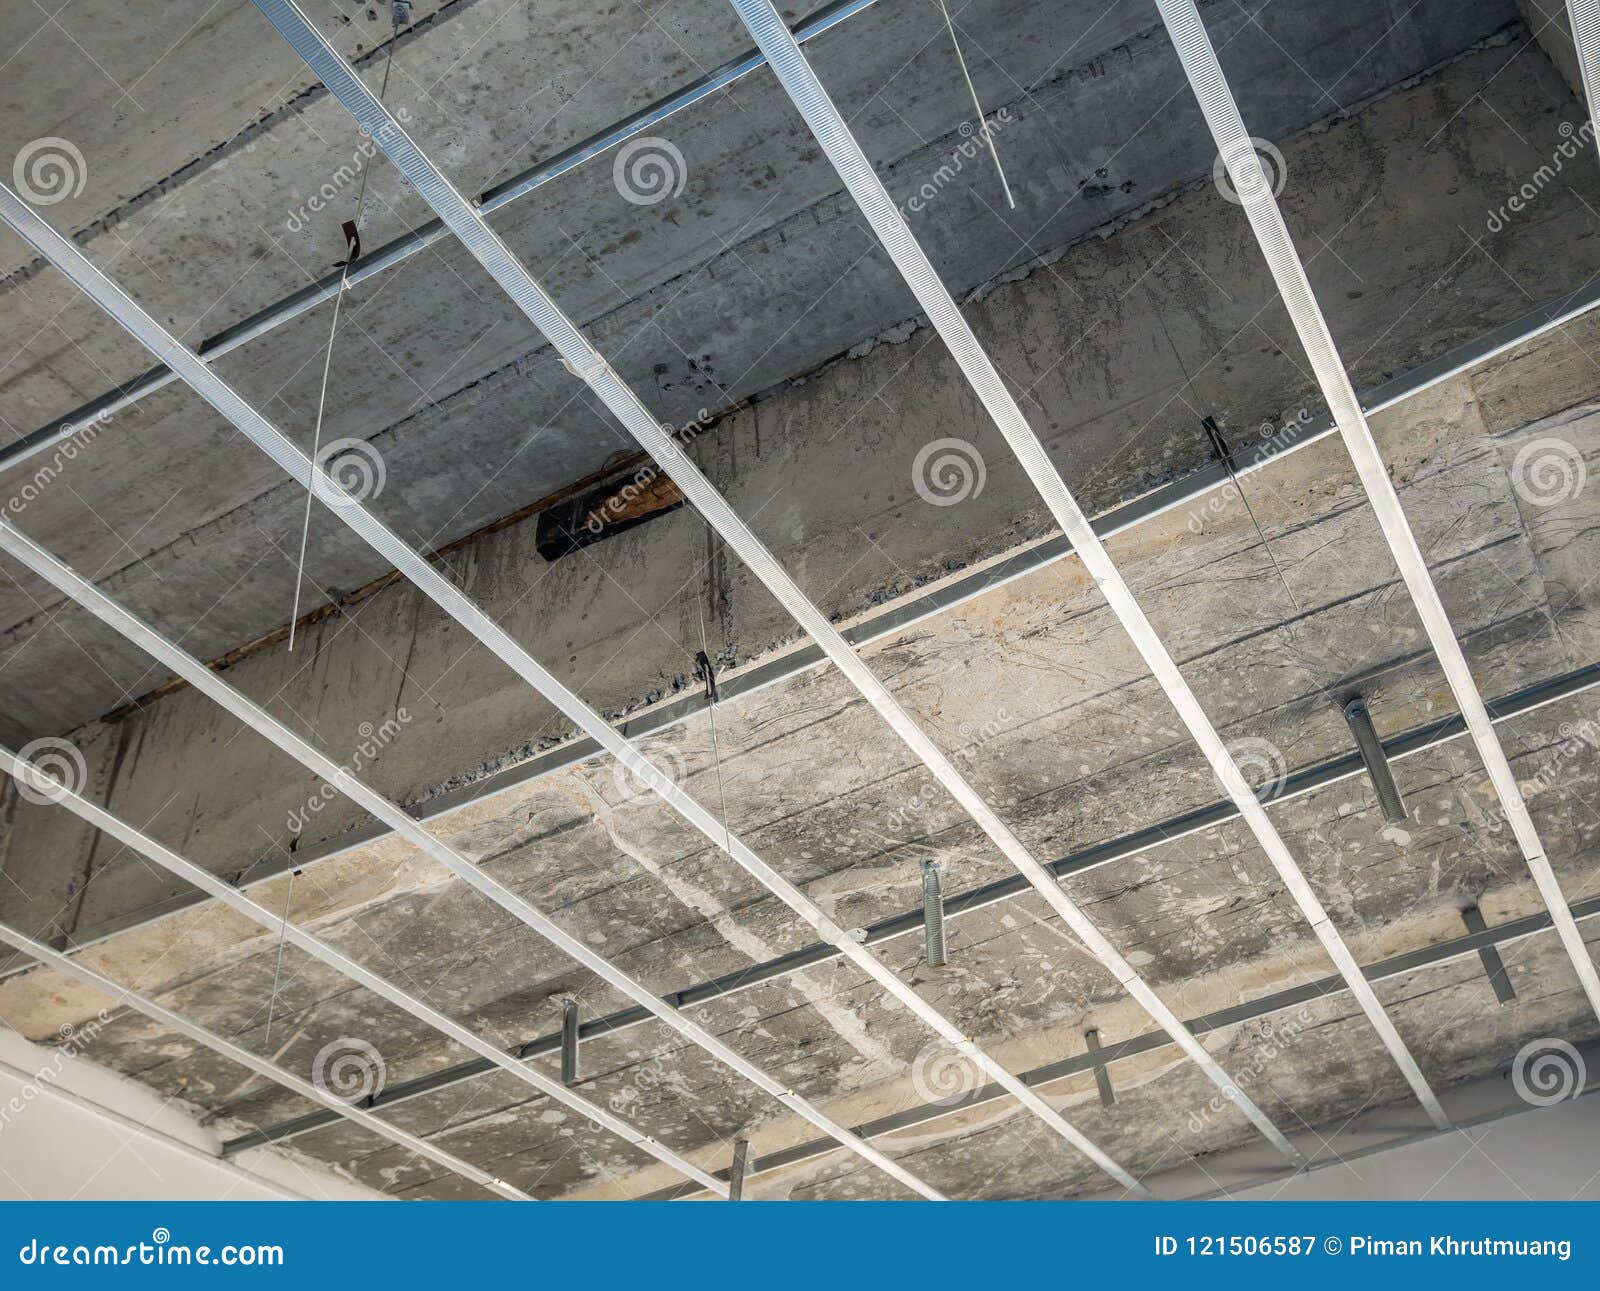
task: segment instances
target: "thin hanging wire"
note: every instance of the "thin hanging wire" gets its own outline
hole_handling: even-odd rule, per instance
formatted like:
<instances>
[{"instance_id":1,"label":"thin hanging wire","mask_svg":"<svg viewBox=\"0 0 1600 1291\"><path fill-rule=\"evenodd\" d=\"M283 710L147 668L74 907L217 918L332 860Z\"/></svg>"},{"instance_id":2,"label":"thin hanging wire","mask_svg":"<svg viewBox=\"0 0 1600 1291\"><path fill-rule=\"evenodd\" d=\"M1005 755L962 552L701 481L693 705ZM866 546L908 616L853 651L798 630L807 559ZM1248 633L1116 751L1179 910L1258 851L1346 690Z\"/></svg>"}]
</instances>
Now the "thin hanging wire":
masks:
<instances>
[{"instance_id":1,"label":"thin hanging wire","mask_svg":"<svg viewBox=\"0 0 1600 1291\"><path fill-rule=\"evenodd\" d=\"M363 168L353 226L357 236L348 249L335 300L325 354L311 454L312 475L308 480L298 557L287 648L290 653L294 649L314 489L315 472L319 467L318 459L335 338L342 304L355 258L371 169L370 163ZM399 33L402 10L399 5L391 5L392 28L378 97L381 103L385 97L392 67L394 49Z\"/></svg>"},{"instance_id":2,"label":"thin hanging wire","mask_svg":"<svg viewBox=\"0 0 1600 1291\"><path fill-rule=\"evenodd\" d=\"M1270 558L1279 579L1297 615L1303 611L1288 582L1281 566L1244 490L1236 471L1230 454L1224 454L1222 458L1222 462L1233 486L1248 514L1260 542Z\"/></svg>"},{"instance_id":3,"label":"thin hanging wire","mask_svg":"<svg viewBox=\"0 0 1600 1291\"><path fill-rule=\"evenodd\" d=\"M998 175L1009 207L1016 210L1016 203L1000 161L992 133L980 102L955 30L951 16L944 0L938 1L978 118L979 127Z\"/></svg>"},{"instance_id":4,"label":"thin hanging wire","mask_svg":"<svg viewBox=\"0 0 1600 1291\"><path fill-rule=\"evenodd\" d=\"M1297 616L1303 612L1272 547L1255 513L1235 468L1230 451L1225 451L1218 432L1214 448L1237 495L1245 507L1261 546L1267 553L1282 586ZM1181 355L1162 319L1162 328L1182 374L1185 387L1198 403L1198 393ZM1193 412L1194 404L1188 404Z\"/></svg>"},{"instance_id":5,"label":"thin hanging wire","mask_svg":"<svg viewBox=\"0 0 1600 1291\"><path fill-rule=\"evenodd\" d=\"M272 989L269 999L269 1009L263 1045L269 1044L274 1017L276 997L279 988L285 943L291 908L293 886L296 871L290 870L283 912L280 922L280 939L278 944Z\"/></svg>"},{"instance_id":6,"label":"thin hanging wire","mask_svg":"<svg viewBox=\"0 0 1600 1291\"><path fill-rule=\"evenodd\" d=\"M712 673L712 657L709 652L705 628L704 607L699 605L698 609L702 655L706 661L708 695L707 710L713 753L714 767L719 803L719 814L724 834L724 850L731 851L731 835L722 775L715 714L716 702L713 694Z\"/></svg>"}]
</instances>

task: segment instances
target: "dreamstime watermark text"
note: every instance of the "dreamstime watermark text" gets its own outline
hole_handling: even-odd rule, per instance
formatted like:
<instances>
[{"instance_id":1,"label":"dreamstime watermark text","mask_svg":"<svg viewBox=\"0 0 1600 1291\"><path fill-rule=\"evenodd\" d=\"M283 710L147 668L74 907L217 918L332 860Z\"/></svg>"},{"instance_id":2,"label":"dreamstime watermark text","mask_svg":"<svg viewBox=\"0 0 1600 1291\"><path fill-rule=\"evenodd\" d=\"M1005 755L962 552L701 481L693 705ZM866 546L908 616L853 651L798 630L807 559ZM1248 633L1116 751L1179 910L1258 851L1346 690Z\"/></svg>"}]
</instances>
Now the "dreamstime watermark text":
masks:
<instances>
[{"instance_id":1,"label":"dreamstime watermark text","mask_svg":"<svg viewBox=\"0 0 1600 1291\"><path fill-rule=\"evenodd\" d=\"M398 707L394 715L375 728L371 722L362 722L358 728L359 741L354 752L341 769L352 777L359 776L362 770L371 765L413 718L406 708ZM341 791L325 780L301 807L289 812L286 823L291 834L299 835L327 804L341 795Z\"/></svg>"},{"instance_id":2,"label":"dreamstime watermark text","mask_svg":"<svg viewBox=\"0 0 1600 1291\"><path fill-rule=\"evenodd\" d=\"M50 1060L23 1083L21 1089L0 1106L0 1133L16 1121L43 1093L61 1080L69 1062L86 1048L92 1039L109 1021L109 1013L103 1011L88 1023L78 1026L71 1023L63 1024L58 1032L60 1043L52 1048Z\"/></svg>"}]
</instances>

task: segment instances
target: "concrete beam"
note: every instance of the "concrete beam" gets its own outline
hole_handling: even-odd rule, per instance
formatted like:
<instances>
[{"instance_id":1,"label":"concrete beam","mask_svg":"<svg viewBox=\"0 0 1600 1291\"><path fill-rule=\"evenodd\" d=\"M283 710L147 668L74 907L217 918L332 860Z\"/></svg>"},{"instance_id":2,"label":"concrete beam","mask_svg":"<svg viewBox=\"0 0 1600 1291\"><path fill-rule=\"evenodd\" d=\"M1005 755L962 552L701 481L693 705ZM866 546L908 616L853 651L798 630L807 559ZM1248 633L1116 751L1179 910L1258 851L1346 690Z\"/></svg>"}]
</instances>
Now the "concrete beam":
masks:
<instances>
[{"instance_id":1,"label":"concrete beam","mask_svg":"<svg viewBox=\"0 0 1600 1291\"><path fill-rule=\"evenodd\" d=\"M1531 39L1541 48L1560 72L1575 97L1582 103L1586 100L1581 69L1565 0L1517 0L1517 4L1526 21Z\"/></svg>"}]
</instances>

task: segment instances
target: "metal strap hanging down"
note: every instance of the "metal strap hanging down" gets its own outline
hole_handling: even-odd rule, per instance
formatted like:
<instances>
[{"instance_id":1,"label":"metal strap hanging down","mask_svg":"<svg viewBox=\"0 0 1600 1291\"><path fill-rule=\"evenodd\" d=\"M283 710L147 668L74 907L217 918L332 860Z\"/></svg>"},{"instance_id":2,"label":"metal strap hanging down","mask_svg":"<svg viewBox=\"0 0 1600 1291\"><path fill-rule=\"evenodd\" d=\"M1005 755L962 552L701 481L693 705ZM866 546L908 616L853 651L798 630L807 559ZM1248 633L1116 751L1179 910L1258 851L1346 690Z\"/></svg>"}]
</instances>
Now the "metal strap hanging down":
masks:
<instances>
[{"instance_id":1,"label":"metal strap hanging down","mask_svg":"<svg viewBox=\"0 0 1600 1291\"><path fill-rule=\"evenodd\" d=\"M1052 861L1051 871L1064 879L1093 871L1129 857L1143 855L1237 819L1237 808L1226 799L1142 828ZM698 1004L727 997L837 959L837 949L817 942L737 972L694 983L673 992L674 1002ZM1600 663L1491 700L1491 716L1501 725L1600 687ZM1273 802L1295 801L1365 774L1359 755L1350 753L1292 771L1267 797ZM1448 745L1466 734L1464 723L1454 716L1412 728L1391 738L1385 752L1397 761ZM451 1068L385 1088L382 1105L419 1097L493 1072L487 1065L470 1059ZM1012 875L951 896L949 918L970 916L1032 891L1020 875ZM870 923L862 931L864 945L877 946L924 932L926 907L920 904ZM328 1122L324 1116L314 1113L257 1130L224 1144L225 1153L308 1132ZM648 1022L648 1012L629 1007L591 1020L595 1034L614 1035ZM517 1046L518 1053L542 1055L558 1051L560 1031L531 1037ZM1574 918L1594 917L1595 900L1576 903ZM1127 1055L1126 1041L1118 1041L1115 1053ZM1191 1019L1186 1024L1199 1034L1206 1029ZM97 943L91 940L74 948L76 954ZM1378 980L1370 967L1363 967L1368 980ZM1334 979L1338 992L1344 989L1341 979Z\"/></svg>"},{"instance_id":2,"label":"metal strap hanging down","mask_svg":"<svg viewBox=\"0 0 1600 1291\"><path fill-rule=\"evenodd\" d=\"M0 922L0 941L83 983L300 1096L332 1110L339 1115L495 1193L513 1200L531 1201L535 1199L490 1174L434 1146L418 1136L386 1122L367 1111L354 1106L284 1068L187 1019L137 991L124 986ZM60 787L58 782L30 768L54 794Z\"/></svg>"},{"instance_id":3,"label":"metal strap hanging down","mask_svg":"<svg viewBox=\"0 0 1600 1291\"><path fill-rule=\"evenodd\" d=\"M1315 893L1232 756L956 304L770 0L730 0L779 79L964 374L1172 704L1328 954L1334 962L1418 1098L1438 1127L1449 1125L1443 1109Z\"/></svg>"},{"instance_id":4,"label":"metal strap hanging down","mask_svg":"<svg viewBox=\"0 0 1600 1291\"><path fill-rule=\"evenodd\" d=\"M1212 135L1388 545L1527 864L1593 1011L1600 1017L1600 976L1573 918L1459 642L1312 288L1241 114L1193 0L1156 0ZM1592 53L1600 55L1600 22L1593 3L1574 5L1575 25L1589 27ZM1575 23L1579 8L1590 11L1588 24Z\"/></svg>"},{"instance_id":5,"label":"metal strap hanging down","mask_svg":"<svg viewBox=\"0 0 1600 1291\"><path fill-rule=\"evenodd\" d=\"M816 903L778 873L548 671L417 551L385 526L326 472L318 473L309 459L186 347L182 345L4 185L0 183L0 216L82 291L167 364L298 483L319 480L320 497L345 524L590 737L674 808L685 820L757 878L861 970L1133 1193L1148 1196L1142 1185L839 926ZM372 792L232 689L214 673L146 627L2 521L0 545L15 544L19 558L31 551L75 584L81 605L101 607L94 611L219 703L259 715L255 727L407 839L691 1040L849 1148L922 1195L937 1199L939 1193L746 1060L577 940L432 835L396 805Z\"/></svg>"},{"instance_id":6,"label":"metal strap hanging down","mask_svg":"<svg viewBox=\"0 0 1600 1291\"><path fill-rule=\"evenodd\" d=\"M307 933L201 867L174 852L115 815L104 810L0 745L0 769L36 790L152 862L198 888L333 969L582 1116L717 1192L727 1188L715 1176L658 1144L627 1121L581 1095L577 1095L529 1064L512 1056L404 990L361 966L321 939Z\"/></svg>"},{"instance_id":7,"label":"metal strap hanging down","mask_svg":"<svg viewBox=\"0 0 1600 1291\"><path fill-rule=\"evenodd\" d=\"M1198 1041L1062 889L845 640L823 612L802 591L761 541L679 448L637 396L559 308L482 217L417 146L393 116L291 0L253 0L464 245L632 435L670 475L676 485L941 784L1034 886L1089 950L1286 1157L1298 1165L1305 1159ZM1043 1116L1047 1107L1035 1094L1030 1105Z\"/></svg>"}]
</instances>

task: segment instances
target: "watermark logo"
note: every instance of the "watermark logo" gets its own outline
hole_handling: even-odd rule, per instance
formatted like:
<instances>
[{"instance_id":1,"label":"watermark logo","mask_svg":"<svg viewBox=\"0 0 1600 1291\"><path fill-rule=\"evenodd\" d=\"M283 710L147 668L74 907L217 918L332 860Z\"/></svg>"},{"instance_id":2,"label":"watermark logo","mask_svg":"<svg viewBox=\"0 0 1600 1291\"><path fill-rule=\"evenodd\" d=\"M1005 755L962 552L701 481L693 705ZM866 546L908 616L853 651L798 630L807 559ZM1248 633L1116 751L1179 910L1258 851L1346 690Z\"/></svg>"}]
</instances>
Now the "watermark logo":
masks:
<instances>
[{"instance_id":1,"label":"watermark logo","mask_svg":"<svg viewBox=\"0 0 1600 1291\"><path fill-rule=\"evenodd\" d=\"M969 774L979 750L1006 729L1012 717L1004 707L999 707L993 716L977 727L964 722L957 729L962 744L950 753L950 760L965 774ZM885 820L891 834L896 836L920 821L931 805L946 792L937 782L930 779L921 783L915 793L895 807Z\"/></svg>"},{"instance_id":2,"label":"watermark logo","mask_svg":"<svg viewBox=\"0 0 1600 1291\"><path fill-rule=\"evenodd\" d=\"M650 778L637 772L622 761L614 759L612 765L613 785L618 806L623 805L637 799L651 797L656 791ZM673 787L681 787L688 777L689 769L685 759L675 748L651 749L647 762Z\"/></svg>"},{"instance_id":3,"label":"watermark logo","mask_svg":"<svg viewBox=\"0 0 1600 1291\"><path fill-rule=\"evenodd\" d=\"M653 461L642 465L630 479L612 493L584 519L583 526L591 535L598 536L613 520L629 513L638 498L657 488L663 476L662 467ZM685 460L685 451L714 421L712 413L704 407L698 411L696 419L679 428L667 422L659 427L664 441L653 450L655 457L669 469L676 461Z\"/></svg>"},{"instance_id":4,"label":"watermark logo","mask_svg":"<svg viewBox=\"0 0 1600 1291\"><path fill-rule=\"evenodd\" d=\"M1558 438L1548 437L1534 440L1523 446L1514 457L1511 472L1512 487L1521 500L1532 506L1543 508L1553 506L1577 498L1586 484L1586 465L1581 454L1573 444Z\"/></svg>"},{"instance_id":5,"label":"watermark logo","mask_svg":"<svg viewBox=\"0 0 1600 1291\"><path fill-rule=\"evenodd\" d=\"M682 152L668 140L654 136L645 136L631 141L617 152L613 165L613 182L620 196L632 205L649 206L677 196L683 191L687 177L687 167Z\"/></svg>"},{"instance_id":6,"label":"watermark logo","mask_svg":"<svg viewBox=\"0 0 1600 1291\"><path fill-rule=\"evenodd\" d=\"M330 506L350 507L380 496L386 484L386 465L380 452L367 441L357 438L343 438L327 445L319 452L314 482L318 497Z\"/></svg>"},{"instance_id":7,"label":"watermark logo","mask_svg":"<svg viewBox=\"0 0 1600 1291\"><path fill-rule=\"evenodd\" d=\"M1504 803L1497 803L1489 814L1486 827L1489 833L1496 834L1506 827L1510 811L1526 808L1530 801L1539 795L1558 788L1576 758L1590 759L1600 746L1600 723L1589 717L1574 722L1563 722L1558 729L1559 742L1533 775L1518 781L1515 790Z\"/></svg>"},{"instance_id":8,"label":"watermark logo","mask_svg":"<svg viewBox=\"0 0 1600 1291\"><path fill-rule=\"evenodd\" d=\"M1562 122L1558 128L1562 139L1546 162L1535 171L1496 209L1489 212L1484 223L1490 234L1499 234L1520 214L1531 207L1548 185L1562 173L1567 162L1583 157L1586 164L1592 159L1586 155L1594 136L1593 121L1587 121L1576 130L1570 122Z\"/></svg>"},{"instance_id":9,"label":"watermark logo","mask_svg":"<svg viewBox=\"0 0 1600 1291\"><path fill-rule=\"evenodd\" d=\"M924 211L966 168L986 151L985 131L967 120L957 128L962 140L948 155L946 159L929 177L919 184L915 192L900 208L901 218ZM988 139L993 140L1015 120L1008 108L1002 108L985 120Z\"/></svg>"},{"instance_id":10,"label":"watermark logo","mask_svg":"<svg viewBox=\"0 0 1600 1291\"><path fill-rule=\"evenodd\" d=\"M1230 1068L1236 1075L1201 1107L1190 1112L1187 1125L1190 1133L1199 1134L1214 1122L1223 1111L1241 1107L1247 1097L1238 1082L1238 1078L1253 1081L1266 1078L1288 1046L1314 1022L1315 1015L1309 1006L1303 1006L1297 1013L1285 1019L1264 1018L1256 1025L1254 1041L1239 1061L1230 1063Z\"/></svg>"},{"instance_id":11,"label":"watermark logo","mask_svg":"<svg viewBox=\"0 0 1600 1291\"><path fill-rule=\"evenodd\" d=\"M941 438L926 445L916 454L912 466L912 476L915 490L923 500L933 506L948 507L981 495L987 479L986 465L977 448L968 441L958 438Z\"/></svg>"},{"instance_id":12,"label":"watermark logo","mask_svg":"<svg viewBox=\"0 0 1600 1291\"><path fill-rule=\"evenodd\" d=\"M1269 741L1254 736L1233 742L1227 748L1231 760L1229 765L1220 769L1214 768L1214 778L1220 790L1231 799L1252 795L1264 798L1276 795L1282 788L1288 777L1287 762L1281 750Z\"/></svg>"},{"instance_id":13,"label":"watermark logo","mask_svg":"<svg viewBox=\"0 0 1600 1291\"><path fill-rule=\"evenodd\" d=\"M93 419L77 424L63 421L57 429L59 439L49 461L45 462L5 501L3 509L9 515L20 516L32 502L42 496L51 484L62 472L66 464L71 462L97 438L101 427L111 421L110 411L101 411Z\"/></svg>"},{"instance_id":14,"label":"watermark logo","mask_svg":"<svg viewBox=\"0 0 1600 1291\"><path fill-rule=\"evenodd\" d=\"M110 1021L110 1014L103 1010L97 1017L82 1025L65 1022L58 1029L59 1045L52 1047L49 1063L34 1072L6 1102L0 1105L0 1133L6 1128L48 1089L60 1081L70 1060L83 1052L95 1036Z\"/></svg>"},{"instance_id":15,"label":"watermark logo","mask_svg":"<svg viewBox=\"0 0 1600 1291\"><path fill-rule=\"evenodd\" d=\"M1254 440L1242 440L1234 449L1234 458L1250 466L1290 449L1306 435L1313 419L1309 410L1302 408L1280 426L1272 421L1261 423ZM1226 516L1242 496L1237 484L1230 478L1225 485L1210 492L1206 499L1189 512L1187 524L1190 533L1199 536L1209 524Z\"/></svg>"},{"instance_id":16,"label":"watermark logo","mask_svg":"<svg viewBox=\"0 0 1600 1291\"><path fill-rule=\"evenodd\" d=\"M1269 194L1274 199L1281 194L1287 179L1287 165L1282 153L1274 144L1266 139L1251 137L1248 148L1242 147L1230 157L1219 153L1214 163L1213 182L1225 200L1238 205L1243 205Z\"/></svg>"},{"instance_id":17,"label":"watermark logo","mask_svg":"<svg viewBox=\"0 0 1600 1291\"><path fill-rule=\"evenodd\" d=\"M360 1101L376 1096L385 1087L386 1067L380 1052L367 1041L351 1037L341 1037L323 1046L315 1056L312 1066L312 1083L328 1095L349 1101Z\"/></svg>"},{"instance_id":18,"label":"watermark logo","mask_svg":"<svg viewBox=\"0 0 1600 1291\"><path fill-rule=\"evenodd\" d=\"M1586 1084L1587 1076L1584 1060L1575 1047L1561 1038L1544 1037L1527 1042L1518 1052L1512 1065L1512 1083L1517 1094L1525 1102L1533 1106L1549 1106L1580 1096Z\"/></svg>"},{"instance_id":19,"label":"watermark logo","mask_svg":"<svg viewBox=\"0 0 1600 1291\"><path fill-rule=\"evenodd\" d=\"M48 136L29 141L17 154L13 164L12 177L18 193L29 202L37 206L46 206L77 197L83 190L87 181L87 164L81 151L70 141L60 137Z\"/></svg>"},{"instance_id":20,"label":"watermark logo","mask_svg":"<svg viewBox=\"0 0 1600 1291\"><path fill-rule=\"evenodd\" d=\"M88 782L88 770L84 756L76 746L65 740L55 737L43 737L29 743L17 752L19 760L30 764L43 776L54 783L55 787L39 786L24 778L17 779L18 792L26 801L39 805L58 804L70 793L80 793Z\"/></svg>"},{"instance_id":21,"label":"watermark logo","mask_svg":"<svg viewBox=\"0 0 1600 1291\"><path fill-rule=\"evenodd\" d=\"M918 1097L928 1104L944 1107L953 1107L970 1098L983 1084L983 1073L977 1062L946 1041L936 1040L925 1046L917 1055L912 1066L912 1083Z\"/></svg>"},{"instance_id":22,"label":"watermark logo","mask_svg":"<svg viewBox=\"0 0 1600 1291\"><path fill-rule=\"evenodd\" d=\"M399 707L393 716L377 726L364 720L357 728L358 741L354 753L340 769L352 776L359 776L362 770L372 764L410 721L412 716L405 707ZM340 791L324 780L301 808L291 811L286 820L288 831L294 835L299 835L316 815L330 802L340 796Z\"/></svg>"},{"instance_id":23,"label":"watermark logo","mask_svg":"<svg viewBox=\"0 0 1600 1291\"><path fill-rule=\"evenodd\" d=\"M172 1234L166 1226L157 1226L151 1232L148 1240L122 1245L101 1241L92 1246L84 1243L67 1244L57 1240L32 1238L18 1250L18 1262L24 1266L57 1267L118 1267L153 1266L163 1268L262 1266L281 1267L285 1264L285 1251L281 1245L227 1244L217 1247L172 1242Z\"/></svg>"},{"instance_id":24,"label":"watermark logo","mask_svg":"<svg viewBox=\"0 0 1600 1291\"><path fill-rule=\"evenodd\" d=\"M625 1084L608 1095L607 1104L612 1111L620 1115L629 1114L629 1109L658 1090L666 1089L670 1093L676 1086L676 1079L671 1069L670 1060L676 1053L681 1036L662 1020L652 1024L654 1045L646 1044L647 1050L653 1050L652 1056L630 1071ZM605 1127L590 1119L590 1125L600 1130Z\"/></svg>"},{"instance_id":25,"label":"watermark logo","mask_svg":"<svg viewBox=\"0 0 1600 1291\"><path fill-rule=\"evenodd\" d=\"M385 120L378 128L380 138L376 139L362 129L361 142L349 161L338 166L310 197L285 217L284 226L289 233L297 234L313 221L313 217L328 209L364 172L368 163L382 147L392 145L400 136L398 125ZM394 114L398 124L411 121L409 109L402 107Z\"/></svg>"}]
</instances>

